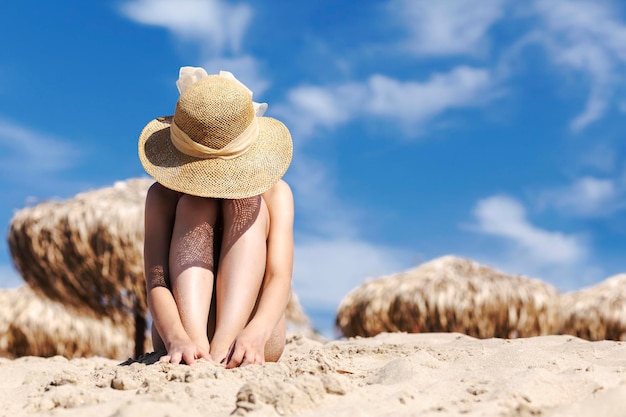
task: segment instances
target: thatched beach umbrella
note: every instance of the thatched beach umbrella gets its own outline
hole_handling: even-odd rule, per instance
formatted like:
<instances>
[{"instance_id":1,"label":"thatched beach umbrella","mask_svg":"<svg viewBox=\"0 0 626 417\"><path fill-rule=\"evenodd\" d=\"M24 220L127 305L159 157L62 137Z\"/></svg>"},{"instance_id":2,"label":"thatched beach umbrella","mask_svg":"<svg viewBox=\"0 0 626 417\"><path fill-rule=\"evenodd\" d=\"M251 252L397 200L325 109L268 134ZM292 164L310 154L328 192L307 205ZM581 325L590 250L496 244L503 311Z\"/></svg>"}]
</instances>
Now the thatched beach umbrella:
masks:
<instances>
[{"instance_id":1,"label":"thatched beach umbrella","mask_svg":"<svg viewBox=\"0 0 626 417\"><path fill-rule=\"evenodd\" d=\"M78 311L87 309L99 316L109 318L115 323L123 326L134 325L136 330L136 354L142 353L145 337L146 302L143 269L143 223L145 199L149 186L154 182L149 179L132 179L106 188L82 193L67 201L49 201L18 211L12 219L9 234L9 245L14 263L26 282L40 295L59 302Z\"/></svg>"},{"instance_id":2,"label":"thatched beach umbrella","mask_svg":"<svg viewBox=\"0 0 626 417\"><path fill-rule=\"evenodd\" d=\"M0 290L0 352L15 357L31 355L47 357L61 355L69 358L76 357L100 356L115 359L127 358L133 351L133 329L117 326L109 319L78 315L65 309L61 304L38 296L29 288L24 286L19 288Z\"/></svg>"},{"instance_id":3,"label":"thatched beach umbrella","mask_svg":"<svg viewBox=\"0 0 626 417\"><path fill-rule=\"evenodd\" d=\"M565 294L561 298L562 307L564 318L562 333L572 335L589 340L626 340L626 274L619 274L591 287Z\"/></svg>"},{"instance_id":4,"label":"thatched beach umbrella","mask_svg":"<svg viewBox=\"0 0 626 417\"><path fill-rule=\"evenodd\" d=\"M336 322L338 327L345 336L372 336L382 332L458 332L481 338L498 337L505 338L537 336L556 333L560 327L558 292L548 284L527 277L507 275L471 261L450 256L446 256L429 262L409 271L367 282L347 295L340 304Z\"/></svg>"}]
</instances>

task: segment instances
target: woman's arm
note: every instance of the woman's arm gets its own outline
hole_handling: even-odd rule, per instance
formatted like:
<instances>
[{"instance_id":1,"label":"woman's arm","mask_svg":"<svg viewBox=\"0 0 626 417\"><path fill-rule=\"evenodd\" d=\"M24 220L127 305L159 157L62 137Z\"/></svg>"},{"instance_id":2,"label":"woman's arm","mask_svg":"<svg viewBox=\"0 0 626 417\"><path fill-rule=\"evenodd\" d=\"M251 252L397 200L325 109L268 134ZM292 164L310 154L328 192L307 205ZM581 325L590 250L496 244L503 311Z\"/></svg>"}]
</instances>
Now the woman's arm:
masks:
<instances>
[{"instance_id":1,"label":"woman's arm","mask_svg":"<svg viewBox=\"0 0 626 417\"><path fill-rule=\"evenodd\" d=\"M267 205L270 212L270 229L268 239L267 259L265 276L256 313L249 324L264 329L268 336L276 326L285 312L289 299L292 279L294 250L293 233L294 209L293 196L287 183L281 181L276 189L272 189L271 202Z\"/></svg>"},{"instance_id":2,"label":"woman's arm","mask_svg":"<svg viewBox=\"0 0 626 417\"><path fill-rule=\"evenodd\" d=\"M284 314L287 306L290 294L293 266L294 247L293 236L294 208L293 195L287 183L281 181L263 196L269 209L270 219L270 229L268 235L266 269L262 288L254 316L244 329L237 337L230 350L228 357L227 367L231 368L241 365L245 358L247 363L263 363L265 345Z\"/></svg>"}]
</instances>

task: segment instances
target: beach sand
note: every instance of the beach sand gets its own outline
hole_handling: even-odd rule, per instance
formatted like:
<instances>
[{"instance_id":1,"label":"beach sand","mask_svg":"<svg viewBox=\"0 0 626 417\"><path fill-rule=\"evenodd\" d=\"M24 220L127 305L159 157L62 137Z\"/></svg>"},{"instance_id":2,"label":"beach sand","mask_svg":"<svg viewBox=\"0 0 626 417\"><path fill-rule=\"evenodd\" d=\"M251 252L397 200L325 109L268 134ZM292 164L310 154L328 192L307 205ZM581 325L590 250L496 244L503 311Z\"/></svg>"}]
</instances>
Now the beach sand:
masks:
<instances>
[{"instance_id":1,"label":"beach sand","mask_svg":"<svg viewBox=\"0 0 626 417\"><path fill-rule=\"evenodd\" d=\"M626 416L626 343L610 341L591 342L568 336L546 336L522 339L478 339L455 333L408 334L387 333L373 337L320 342L301 336L290 336L284 355L278 363L227 370L213 362L201 361L192 366L158 363L147 365L142 363L120 366L118 361L100 358L82 358L78 359L26 357L11 360L0 359L0 415L13 417L22 415L148 417L173 416L350 416L561 416L565 417Z\"/></svg>"}]
</instances>

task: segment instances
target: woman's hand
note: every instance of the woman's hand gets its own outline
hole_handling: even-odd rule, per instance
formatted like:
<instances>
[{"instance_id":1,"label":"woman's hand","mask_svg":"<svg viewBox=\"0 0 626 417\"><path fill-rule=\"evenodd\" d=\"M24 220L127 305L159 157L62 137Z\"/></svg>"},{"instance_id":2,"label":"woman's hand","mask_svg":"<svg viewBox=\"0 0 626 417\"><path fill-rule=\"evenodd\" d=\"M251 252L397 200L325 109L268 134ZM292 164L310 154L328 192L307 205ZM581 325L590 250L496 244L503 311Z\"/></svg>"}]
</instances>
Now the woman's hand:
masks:
<instances>
[{"instance_id":1,"label":"woman's hand","mask_svg":"<svg viewBox=\"0 0 626 417\"><path fill-rule=\"evenodd\" d=\"M266 332L261 331L249 325L241 331L232 344L226 357L223 361L228 369L252 364L263 365L265 362L265 346L269 338Z\"/></svg>"},{"instance_id":2,"label":"woman's hand","mask_svg":"<svg viewBox=\"0 0 626 417\"><path fill-rule=\"evenodd\" d=\"M190 340L178 340L168 344L167 349L168 354L160 358L160 361L169 362L173 364L179 364L182 362L188 365L194 364L197 359L201 359L212 360L208 350L201 346L196 344Z\"/></svg>"}]
</instances>

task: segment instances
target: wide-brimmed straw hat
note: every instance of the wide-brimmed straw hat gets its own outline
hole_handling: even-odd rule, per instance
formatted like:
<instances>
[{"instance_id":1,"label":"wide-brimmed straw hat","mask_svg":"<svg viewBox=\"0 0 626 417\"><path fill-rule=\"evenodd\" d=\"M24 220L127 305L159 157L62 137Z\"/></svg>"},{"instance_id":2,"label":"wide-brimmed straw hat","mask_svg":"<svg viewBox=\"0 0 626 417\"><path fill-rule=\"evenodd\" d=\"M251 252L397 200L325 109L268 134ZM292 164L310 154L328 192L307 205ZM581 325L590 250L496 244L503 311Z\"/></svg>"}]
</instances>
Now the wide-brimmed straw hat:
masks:
<instances>
[{"instance_id":1,"label":"wide-brimmed straw hat","mask_svg":"<svg viewBox=\"0 0 626 417\"><path fill-rule=\"evenodd\" d=\"M219 75L208 75L202 68L182 67L177 85L181 93L173 116L157 118L148 123L141 132L139 140L139 157L144 168L156 181L173 190L196 196L232 199L243 198L261 194L276 184L285 173L291 161L293 148L290 133L283 123L273 118L261 117L268 105L253 103L251 92L230 73L222 71Z\"/></svg>"}]
</instances>

